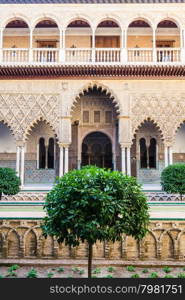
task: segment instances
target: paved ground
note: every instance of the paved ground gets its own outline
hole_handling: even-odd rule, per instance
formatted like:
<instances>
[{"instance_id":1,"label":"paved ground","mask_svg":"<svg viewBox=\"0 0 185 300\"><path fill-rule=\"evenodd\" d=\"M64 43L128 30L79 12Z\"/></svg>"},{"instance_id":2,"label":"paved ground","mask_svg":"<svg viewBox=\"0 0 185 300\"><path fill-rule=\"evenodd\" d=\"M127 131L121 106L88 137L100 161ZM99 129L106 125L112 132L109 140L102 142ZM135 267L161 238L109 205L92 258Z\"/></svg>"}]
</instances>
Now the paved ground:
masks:
<instances>
[{"instance_id":1,"label":"paved ground","mask_svg":"<svg viewBox=\"0 0 185 300\"><path fill-rule=\"evenodd\" d=\"M27 205L27 206L22 205L18 206L14 205L1 205L0 208L0 218L43 218L45 215L45 213L42 206ZM161 205L150 205L149 209L150 213L150 217L153 219L155 218L160 219L158 218L167 219L184 219L185 221L185 205L179 203L178 205L169 204L167 205L159 204Z\"/></svg>"}]
</instances>

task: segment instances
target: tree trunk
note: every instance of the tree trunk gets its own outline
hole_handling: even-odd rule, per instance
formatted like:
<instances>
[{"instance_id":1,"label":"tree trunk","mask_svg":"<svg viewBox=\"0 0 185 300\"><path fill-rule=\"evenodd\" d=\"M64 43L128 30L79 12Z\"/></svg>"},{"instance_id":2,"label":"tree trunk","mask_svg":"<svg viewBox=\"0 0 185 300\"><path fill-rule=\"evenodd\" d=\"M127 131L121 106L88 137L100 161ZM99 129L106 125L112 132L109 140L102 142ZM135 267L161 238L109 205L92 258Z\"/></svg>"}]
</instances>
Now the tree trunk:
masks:
<instances>
[{"instance_id":1,"label":"tree trunk","mask_svg":"<svg viewBox=\"0 0 185 300\"><path fill-rule=\"evenodd\" d=\"M93 250L93 246L90 242L88 245L88 278L91 278L92 270L92 264Z\"/></svg>"},{"instance_id":2,"label":"tree trunk","mask_svg":"<svg viewBox=\"0 0 185 300\"><path fill-rule=\"evenodd\" d=\"M0 190L0 201L2 197L2 192Z\"/></svg>"}]
</instances>

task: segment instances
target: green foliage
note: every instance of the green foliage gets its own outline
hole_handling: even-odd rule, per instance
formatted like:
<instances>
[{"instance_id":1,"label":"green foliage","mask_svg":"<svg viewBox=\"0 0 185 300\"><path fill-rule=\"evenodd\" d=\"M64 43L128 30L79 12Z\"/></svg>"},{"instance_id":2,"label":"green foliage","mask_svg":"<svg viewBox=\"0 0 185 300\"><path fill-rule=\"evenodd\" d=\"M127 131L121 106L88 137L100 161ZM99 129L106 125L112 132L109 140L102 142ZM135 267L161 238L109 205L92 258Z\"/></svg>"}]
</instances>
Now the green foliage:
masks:
<instances>
[{"instance_id":1,"label":"green foliage","mask_svg":"<svg viewBox=\"0 0 185 300\"><path fill-rule=\"evenodd\" d=\"M8 272L10 272L18 270L20 267L20 266L16 264L14 265L13 265L8 268Z\"/></svg>"},{"instance_id":2,"label":"green foliage","mask_svg":"<svg viewBox=\"0 0 185 300\"><path fill-rule=\"evenodd\" d=\"M113 278L113 275L111 274L109 274L104 277L106 278Z\"/></svg>"},{"instance_id":3,"label":"green foliage","mask_svg":"<svg viewBox=\"0 0 185 300\"><path fill-rule=\"evenodd\" d=\"M26 277L29 278L37 278L38 277L37 270L36 271L33 267L27 274Z\"/></svg>"},{"instance_id":4,"label":"green foliage","mask_svg":"<svg viewBox=\"0 0 185 300\"><path fill-rule=\"evenodd\" d=\"M52 272L48 272L47 274L47 278L52 278L54 275L54 273Z\"/></svg>"},{"instance_id":5,"label":"green foliage","mask_svg":"<svg viewBox=\"0 0 185 300\"><path fill-rule=\"evenodd\" d=\"M14 271L9 271L7 275L5 276L8 277L17 277L17 273Z\"/></svg>"},{"instance_id":6,"label":"green foliage","mask_svg":"<svg viewBox=\"0 0 185 300\"><path fill-rule=\"evenodd\" d=\"M136 274L131 275L131 278L140 278L139 274L136 273Z\"/></svg>"},{"instance_id":7,"label":"green foliage","mask_svg":"<svg viewBox=\"0 0 185 300\"><path fill-rule=\"evenodd\" d=\"M0 200L3 192L6 195L13 195L17 194L20 190L20 187L21 183L20 179L16 174L15 170L14 170L10 168L0 168Z\"/></svg>"},{"instance_id":8,"label":"green foliage","mask_svg":"<svg viewBox=\"0 0 185 300\"><path fill-rule=\"evenodd\" d=\"M4 278L4 275L0 274L0 279Z\"/></svg>"},{"instance_id":9,"label":"green foliage","mask_svg":"<svg viewBox=\"0 0 185 300\"><path fill-rule=\"evenodd\" d=\"M185 278L185 273L180 273L176 276L179 278Z\"/></svg>"},{"instance_id":10,"label":"green foliage","mask_svg":"<svg viewBox=\"0 0 185 300\"><path fill-rule=\"evenodd\" d=\"M158 274L156 273L158 272L152 272L149 277L150 278L159 278Z\"/></svg>"},{"instance_id":11,"label":"green foliage","mask_svg":"<svg viewBox=\"0 0 185 300\"><path fill-rule=\"evenodd\" d=\"M164 191L168 193L179 193L182 201L182 195L185 194L185 179L184 181L185 175L185 164L177 163L178 164L174 164L167 167L162 171L161 178L161 184L163 188Z\"/></svg>"},{"instance_id":12,"label":"green foliage","mask_svg":"<svg viewBox=\"0 0 185 300\"><path fill-rule=\"evenodd\" d=\"M50 235L56 237L59 242L64 242L69 245L73 246L77 246L82 242L86 241L90 244L94 244L97 240L102 241L107 240L114 242L121 239L123 233L131 235L137 239L141 239L146 235L149 220L148 207L146 198L135 178L123 175L121 172L106 170L93 166L85 167L80 170L74 170L65 174L47 195L46 201L44 207L47 213L42 226L43 232L45 236Z\"/></svg>"},{"instance_id":13,"label":"green foliage","mask_svg":"<svg viewBox=\"0 0 185 300\"><path fill-rule=\"evenodd\" d=\"M142 274L143 272L144 274L149 272L150 271L146 268L142 270Z\"/></svg>"},{"instance_id":14,"label":"green foliage","mask_svg":"<svg viewBox=\"0 0 185 300\"><path fill-rule=\"evenodd\" d=\"M181 268L184 270L182 271L185 271L185 267Z\"/></svg>"},{"instance_id":15,"label":"green foliage","mask_svg":"<svg viewBox=\"0 0 185 300\"><path fill-rule=\"evenodd\" d=\"M110 265L107 269L108 272L113 273L115 270L115 268L111 266Z\"/></svg>"},{"instance_id":16,"label":"green foliage","mask_svg":"<svg viewBox=\"0 0 185 300\"><path fill-rule=\"evenodd\" d=\"M101 273L101 269L97 267L91 272L94 274L100 274Z\"/></svg>"},{"instance_id":17,"label":"green foliage","mask_svg":"<svg viewBox=\"0 0 185 300\"><path fill-rule=\"evenodd\" d=\"M165 278L173 278L175 277L169 274L168 274L163 277Z\"/></svg>"},{"instance_id":18,"label":"green foliage","mask_svg":"<svg viewBox=\"0 0 185 300\"><path fill-rule=\"evenodd\" d=\"M77 267L73 267L72 270L74 273L77 273L81 270Z\"/></svg>"},{"instance_id":19,"label":"green foliage","mask_svg":"<svg viewBox=\"0 0 185 300\"><path fill-rule=\"evenodd\" d=\"M79 275L82 275L86 272L82 269L79 270Z\"/></svg>"},{"instance_id":20,"label":"green foliage","mask_svg":"<svg viewBox=\"0 0 185 300\"><path fill-rule=\"evenodd\" d=\"M170 267L166 266L163 268L163 271L166 273L170 273L172 270Z\"/></svg>"},{"instance_id":21,"label":"green foliage","mask_svg":"<svg viewBox=\"0 0 185 300\"><path fill-rule=\"evenodd\" d=\"M72 275L68 275L67 278L73 278L73 276Z\"/></svg>"},{"instance_id":22,"label":"green foliage","mask_svg":"<svg viewBox=\"0 0 185 300\"><path fill-rule=\"evenodd\" d=\"M127 271L131 272L135 272L135 267L133 266L127 266Z\"/></svg>"},{"instance_id":23,"label":"green foliage","mask_svg":"<svg viewBox=\"0 0 185 300\"><path fill-rule=\"evenodd\" d=\"M59 267L57 270L57 272L61 273L64 272L64 268L63 267Z\"/></svg>"}]
</instances>

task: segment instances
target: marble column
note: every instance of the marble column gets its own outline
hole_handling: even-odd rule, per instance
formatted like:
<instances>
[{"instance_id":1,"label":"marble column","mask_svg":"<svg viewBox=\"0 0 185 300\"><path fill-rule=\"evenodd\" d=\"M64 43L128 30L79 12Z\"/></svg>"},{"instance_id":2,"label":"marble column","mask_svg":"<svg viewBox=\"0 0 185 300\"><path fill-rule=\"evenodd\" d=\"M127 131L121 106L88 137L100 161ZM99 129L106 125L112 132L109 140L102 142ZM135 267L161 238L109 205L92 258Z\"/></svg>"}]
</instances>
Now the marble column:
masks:
<instances>
[{"instance_id":1,"label":"marble column","mask_svg":"<svg viewBox=\"0 0 185 300\"><path fill-rule=\"evenodd\" d=\"M20 146L17 146L16 151L16 168L17 176L20 176Z\"/></svg>"},{"instance_id":2,"label":"marble column","mask_svg":"<svg viewBox=\"0 0 185 300\"><path fill-rule=\"evenodd\" d=\"M130 147L127 147L127 175L130 176L131 176L131 158L130 151Z\"/></svg>"},{"instance_id":3,"label":"marble column","mask_svg":"<svg viewBox=\"0 0 185 300\"><path fill-rule=\"evenodd\" d=\"M168 148L169 147L165 146L164 151L164 159L165 167L169 166L168 165Z\"/></svg>"},{"instance_id":4,"label":"marble column","mask_svg":"<svg viewBox=\"0 0 185 300\"><path fill-rule=\"evenodd\" d=\"M64 169L64 173L67 173L69 168L69 146L68 145L66 146L65 144L64 149L65 154Z\"/></svg>"},{"instance_id":5,"label":"marble column","mask_svg":"<svg viewBox=\"0 0 185 300\"><path fill-rule=\"evenodd\" d=\"M169 148L169 163L170 165L173 164L173 151L171 145Z\"/></svg>"},{"instance_id":6,"label":"marble column","mask_svg":"<svg viewBox=\"0 0 185 300\"><path fill-rule=\"evenodd\" d=\"M25 159L25 146L22 146L20 147L21 151L21 158L20 163L21 161L20 166L20 173L21 185L23 188L24 184L24 173Z\"/></svg>"},{"instance_id":7,"label":"marble column","mask_svg":"<svg viewBox=\"0 0 185 300\"><path fill-rule=\"evenodd\" d=\"M62 177L64 173L64 166L63 161L64 157L63 153L64 155L64 147L61 145L59 145L60 152L59 161L59 177Z\"/></svg>"},{"instance_id":8,"label":"marble column","mask_svg":"<svg viewBox=\"0 0 185 300\"><path fill-rule=\"evenodd\" d=\"M121 147L121 169L122 173L126 174L126 148L125 147Z\"/></svg>"}]
</instances>

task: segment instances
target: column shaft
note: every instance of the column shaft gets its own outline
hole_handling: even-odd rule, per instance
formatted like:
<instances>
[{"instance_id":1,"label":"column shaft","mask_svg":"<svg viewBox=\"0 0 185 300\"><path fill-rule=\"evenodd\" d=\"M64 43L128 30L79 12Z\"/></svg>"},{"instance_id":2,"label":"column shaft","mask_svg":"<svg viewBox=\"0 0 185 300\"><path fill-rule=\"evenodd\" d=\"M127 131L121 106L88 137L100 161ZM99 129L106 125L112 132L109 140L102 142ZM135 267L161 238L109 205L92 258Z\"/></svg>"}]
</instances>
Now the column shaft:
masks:
<instances>
[{"instance_id":1,"label":"column shaft","mask_svg":"<svg viewBox=\"0 0 185 300\"><path fill-rule=\"evenodd\" d=\"M125 147L121 147L121 169L122 173L126 174L126 148Z\"/></svg>"},{"instance_id":2,"label":"column shaft","mask_svg":"<svg viewBox=\"0 0 185 300\"><path fill-rule=\"evenodd\" d=\"M127 175L129 175L130 177L131 173L131 160L130 153L130 149L131 148L127 147Z\"/></svg>"},{"instance_id":3,"label":"column shaft","mask_svg":"<svg viewBox=\"0 0 185 300\"><path fill-rule=\"evenodd\" d=\"M173 154L172 147L169 147L169 163L170 165L173 164Z\"/></svg>"},{"instance_id":4,"label":"column shaft","mask_svg":"<svg viewBox=\"0 0 185 300\"><path fill-rule=\"evenodd\" d=\"M164 151L164 157L165 167L169 166L168 165L168 148L169 147L165 146Z\"/></svg>"},{"instance_id":5,"label":"column shaft","mask_svg":"<svg viewBox=\"0 0 185 300\"><path fill-rule=\"evenodd\" d=\"M20 148L18 145L16 151L17 151L16 154L16 168L17 176L21 175L20 174Z\"/></svg>"},{"instance_id":6,"label":"column shaft","mask_svg":"<svg viewBox=\"0 0 185 300\"><path fill-rule=\"evenodd\" d=\"M68 147L64 147L65 153L65 162L64 169L64 173L67 173L68 172L69 164L69 154Z\"/></svg>"},{"instance_id":7,"label":"column shaft","mask_svg":"<svg viewBox=\"0 0 185 300\"><path fill-rule=\"evenodd\" d=\"M23 145L21 148L21 163L20 172L21 184L23 187L24 183L24 172L25 158L25 149Z\"/></svg>"},{"instance_id":8,"label":"column shaft","mask_svg":"<svg viewBox=\"0 0 185 300\"><path fill-rule=\"evenodd\" d=\"M63 162L63 146L60 146L60 150L59 165L59 177L63 176L64 172L63 167L64 167Z\"/></svg>"}]
</instances>

